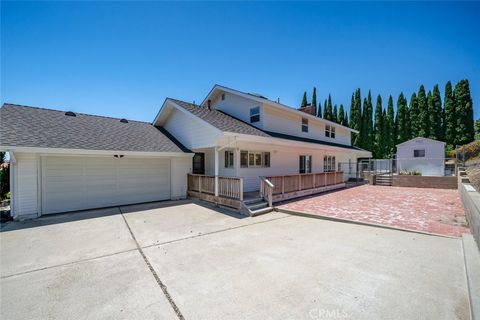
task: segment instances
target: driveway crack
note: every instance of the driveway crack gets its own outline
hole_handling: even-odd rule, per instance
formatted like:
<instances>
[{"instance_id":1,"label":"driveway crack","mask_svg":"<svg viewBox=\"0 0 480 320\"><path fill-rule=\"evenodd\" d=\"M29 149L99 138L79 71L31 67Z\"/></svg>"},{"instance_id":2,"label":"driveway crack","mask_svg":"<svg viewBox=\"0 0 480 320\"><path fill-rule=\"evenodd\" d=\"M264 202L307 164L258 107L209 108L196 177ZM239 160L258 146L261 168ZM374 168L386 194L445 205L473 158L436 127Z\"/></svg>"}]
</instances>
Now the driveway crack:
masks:
<instances>
[{"instance_id":1,"label":"driveway crack","mask_svg":"<svg viewBox=\"0 0 480 320\"><path fill-rule=\"evenodd\" d=\"M168 291L167 286L163 283L144 253L129 225L120 207L118 207L124 221L136 245L137 249L143 258L147 266L167 299L174 310L179 320L184 320L185 318L176 304Z\"/></svg>"}]
</instances>

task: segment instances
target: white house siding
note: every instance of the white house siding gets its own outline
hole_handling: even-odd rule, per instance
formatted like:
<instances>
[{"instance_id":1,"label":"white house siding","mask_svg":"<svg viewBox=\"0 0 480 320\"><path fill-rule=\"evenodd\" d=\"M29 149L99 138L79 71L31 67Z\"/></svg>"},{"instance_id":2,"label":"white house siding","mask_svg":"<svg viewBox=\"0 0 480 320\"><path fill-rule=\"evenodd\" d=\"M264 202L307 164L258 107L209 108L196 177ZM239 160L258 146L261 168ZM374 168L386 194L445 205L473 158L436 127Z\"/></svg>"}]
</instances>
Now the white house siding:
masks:
<instances>
[{"instance_id":1,"label":"white house siding","mask_svg":"<svg viewBox=\"0 0 480 320\"><path fill-rule=\"evenodd\" d=\"M264 111L265 117L263 126L264 130L282 133L299 137L307 138L325 141L347 145L350 145L350 131L338 125L335 126L335 138L325 137L325 123L320 120L309 119L308 124L308 132L302 132L302 116L285 111L269 106L265 106Z\"/></svg>"},{"instance_id":2,"label":"white house siding","mask_svg":"<svg viewBox=\"0 0 480 320\"><path fill-rule=\"evenodd\" d=\"M191 115L178 110L173 110L168 119L165 123L164 128L168 131L186 147L190 149L208 147L214 145L215 138L219 135L219 131L217 131L213 128L209 127L209 125Z\"/></svg>"},{"instance_id":3,"label":"white house siding","mask_svg":"<svg viewBox=\"0 0 480 320\"><path fill-rule=\"evenodd\" d=\"M240 150L253 151L270 152L271 159L269 168L241 168L238 164L238 177L244 178L244 191L254 191L259 189L259 176L269 176L295 174L299 174L299 155L312 155L312 173L323 172L324 158L325 155L336 156L336 169L339 162L348 162L350 158L353 164L357 161L354 152L342 151L333 151L295 147L268 145L266 144L238 142L237 146L237 151L235 155L235 162L239 161Z\"/></svg>"},{"instance_id":4,"label":"white house siding","mask_svg":"<svg viewBox=\"0 0 480 320\"><path fill-rule=\"evenodd\" d=\"M186 197L187 189L187 174L192 171L192 158L188 157L182 158L171 158L171 199L181 199Z\"/></svg>"},{"instance_id":5,"label":"white house siding","mask_svg":"<svg viewBox=\"0 0 480 320\"><path fill-rule=\"evenodd\" d=\"M42 193L45 192L42 187L42 177L45 173L42 170L42 166L45 166L49 160L62 159L67 159L73 166L68 175L73 175L76 161L82 162L87 161L92 162L100 159L104 159L100 164L106 166L102 170L102 175L113 170L117 170L117 166L110 166L108 160L120 162L128 162L130 165L125 172L123 178L129 181L134 177L136 168L141 169L145 167L143 164L150 164L157 161L166 164L165 171L166 180L162 184L162 190L166 189L166 199L178 199L186 197L187 183L187 173L191 172L192 161L191 157L175 157L171 158L161 157L156 158L128 157L121 159L114 159L110 156L99 157L75 155L65 155L62 157L58 155L42 156L32 153L15 153L15 161L12 165L12 181L13 185L12 194L13 203L12 208L12 214L15 219L32 218L39 216L44 211L49 211L47 205L42 211ZM133 191L127 190L126 183L122 183L122 187L126 193L118 203L108 203L104 204L93 202L84 205L91 208L112 205L129 203L129 196ZM61 174L55 179L58 179L66 177L65 173L58 172ZM148 181L143 181L141 185L148 184ZM100 189L94 192L101 192ZM147 199L144 201L151 201Z\"/></svg>"},{"instance_id":6,"label":"white house siding","mask_svg":"<svg viewBox=\"0 0 480 320\"><path fill-rule=\"evenodd\" d=\"M38 173L39 159L35 154L27 153L15 153L15 157L16 161L13 165L13 199L14 202L13 207L13 215L15 219L20 216L33 217L37 216L38 210Z\"/></svg>"},{"instance_id":7,"label":"white house siding","mask_svg":"<svg viewBox=\"0 0 480 320\"><path fill-rule=\"evenodd\" d=\"M258 128L263 129L265 116L263 113L263 104L258 102L235 95L229 93L225 93L225 100L221 100L221 96L214 101L212 101L212 107L223 112L228 114L245 122L250 123L250 109L254 107L260 107L260 121L258 122L252 123L252 125Z\"/></svg>"},{"instance_id":8,"label":"white house siding","mask_svg":"<svg viewBox=\"0 0 480 320\"><path fill-rule=\"evenodd\" d=\"M419 171L425 176L443 176L445 168L445 143L429 139L421 138L415 138L397 146L397 153L396 157L397 161L397 172L406 171ZM425 150L425 157L414 157L414 150Z\"/></svg>"}]
</instances>

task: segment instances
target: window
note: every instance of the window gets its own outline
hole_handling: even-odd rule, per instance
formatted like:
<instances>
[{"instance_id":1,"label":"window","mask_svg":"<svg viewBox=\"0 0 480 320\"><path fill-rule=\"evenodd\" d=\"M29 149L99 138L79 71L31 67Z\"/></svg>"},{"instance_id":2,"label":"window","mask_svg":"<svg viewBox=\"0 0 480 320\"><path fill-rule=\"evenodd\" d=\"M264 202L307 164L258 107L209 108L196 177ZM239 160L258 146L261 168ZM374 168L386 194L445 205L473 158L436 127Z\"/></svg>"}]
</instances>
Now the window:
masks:
<instances>
[{"instance_id":1,"label":"window","mask_svg":"<svg viewBox=\"0 0 480 320\"><path fill-rule=\"evenodd\" d=\"M250 109L250 123L259 122L260 120L260 107L255 107Z\"/></svg>"},{"instance_id":2,"label":"window","mask_svg":"<svg viewBox=\"0 0 480 320\"><path fill-rule=\"evenodd\" d=\"M336 161L335 156L331 156L325 155L324 158L324 172L331 172L335 171L336 163Z\"/></svg>"},{"instance_id":3,"label":"window","mask_svg":"<svg viewBox=\"0 0 480 320\"><path fill-rule=\"evenodd\" d=\"M302 132L308 132L308 119L304 118L302 118Z\"/></svg>"},{"instance_id":4,"label":"window","mask_svg":"<svg viewBox=\"0 0 480 320\"><path fill-rule=\"evenodd\" d=\"M232 151L225 151L225 168L233 168L234 166L234 152Z\"/></svg>"},{"instance_id":5,"label":"window","mask_svg":"<svg viewBox=\"0 0 480 320\"><path fill-rule=\"evenodd\" d=\"M415 159L417 157L425 157L425 150L423 149L417 149L419 150L414 150L414 155Z\"/></svg>"},{"instance_id":6,"label":"window","mask_svg":"<svg viewBox=\"0 0 480 320\"><path fill-rule=\"evenodd\" d=\"M326 125L325 130L325 135L326 137L335 138L335 127L330 125Z\"/></svg>"},{"instance_id":7,"label":"window","mask_svg":"<svg viewBox=\"0 0 480 320\"><path fill-rule=\"evenodd\" d=\"M263 154L263 166L266 167L270 167L270 152L265 152L261 153Z\"/></svg>"},{"instance_id":8,"label":"window","mask_svg":"<svg viewBox=\"0 0 480 320\"><path fill-rule=\"evenodd\" d=\"M203 153L195 153L193 159L193 166L192 170L193 174L205 174L205 154Z\"/></svg>"},{"instance_id":9,"label":"window","mask_svg":"<svg viewBox=\"0 0 480 320\"><path fill-rule=\"evenodd\" d=\"M240 154L240 166L243 167L248 167L248 151L241 151Z\"/></svg>"},{"instance_id":10,"label":"window","mask_svg":"<svg viewBox=\"0 0 480 320\"><path fill-rule=\"evenodd\" d=\"M270 167L270 152L261 152L245 151L241 151L240 154L240 166L244 168L247 167Z\"/></svg>"},{"instance_id":11,"label":"window","mask_svg":"<svg viewBox=\"0 0 480 320\"><path fill-rule=\"evenodd\" d=\"M221 98L222 101L225 100L225 93L222 93Z\"/></svg>"},{"instance_id":12,"label":"window","mask_svg":"<svg viewBox=\"0 0 480 320\"><path fill-rule=\"evenodd\" d=\"M312 171L312 156L308 155L300 155L299 160L299 173L311 173Z\"/></svg>"}]
</instances>

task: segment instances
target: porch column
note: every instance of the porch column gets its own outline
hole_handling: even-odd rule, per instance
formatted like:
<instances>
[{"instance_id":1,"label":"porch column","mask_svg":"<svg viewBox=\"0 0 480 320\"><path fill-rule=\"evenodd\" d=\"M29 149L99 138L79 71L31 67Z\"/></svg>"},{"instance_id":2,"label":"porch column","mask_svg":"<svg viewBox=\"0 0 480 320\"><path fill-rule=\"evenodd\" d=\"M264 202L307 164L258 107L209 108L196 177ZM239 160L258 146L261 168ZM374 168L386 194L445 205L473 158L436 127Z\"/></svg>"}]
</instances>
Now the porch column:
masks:
<instances>
[{"instance_id":1,"label":"porch column","mask_svg":"<svg viewBox=\"0 0 480 320\"><path fill-rule=\"evenodd\" d=\"M218 197L219 193L219 152L217 148L215 148L215 155L214 159L215 159L214 163L215 171L215 196Z\"/></svg>"}]
</instances>

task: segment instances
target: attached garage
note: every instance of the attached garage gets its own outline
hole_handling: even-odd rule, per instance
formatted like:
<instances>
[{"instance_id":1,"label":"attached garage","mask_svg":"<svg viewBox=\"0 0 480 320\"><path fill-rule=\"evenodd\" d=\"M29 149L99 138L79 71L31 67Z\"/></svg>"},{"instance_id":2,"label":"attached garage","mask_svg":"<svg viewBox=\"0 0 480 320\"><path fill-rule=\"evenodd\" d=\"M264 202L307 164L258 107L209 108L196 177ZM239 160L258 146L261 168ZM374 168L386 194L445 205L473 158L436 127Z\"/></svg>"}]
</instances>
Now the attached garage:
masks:
<instances>
[{"instance_id":1,"label":"attached garage","mask_svg":"<svg viewBox=\"0 0 480 320\"><path fill-rule=\"evenodd\" d=\"M11 158L11 185L12 197L11 210L15 219L30 218L42 215L173 199L185 198L187 193L187 175L191 170L193 153L185 148L164 129L156 127L149 123L118 119L14 105L4 105L0 110L0 150L8 151Z\"/></svg>"},{"instance_id":2,"label":"attached garage","mask_svg":"<svg viewBox=\"0 0 480 320\"><path fill-rule=\"evenodd\" d=\"M142 158L87 157L62 157L48 156L41 158L41 172L42 176L41 197L42 213L47 214L135 203L157 201L170 199L171 194L170 183L170 159Z\"/></svg>"}]
</instances>

